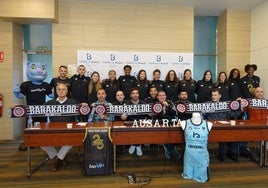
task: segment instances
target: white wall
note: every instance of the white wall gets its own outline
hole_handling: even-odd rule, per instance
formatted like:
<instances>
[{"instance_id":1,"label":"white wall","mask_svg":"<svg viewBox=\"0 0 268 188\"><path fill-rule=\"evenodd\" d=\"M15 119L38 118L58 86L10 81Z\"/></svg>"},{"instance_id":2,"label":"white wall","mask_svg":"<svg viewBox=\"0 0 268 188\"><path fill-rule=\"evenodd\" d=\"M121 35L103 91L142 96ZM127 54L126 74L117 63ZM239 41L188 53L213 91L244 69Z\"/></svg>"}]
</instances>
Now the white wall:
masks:
<instances>
[{"instance_id":1,"label":"white wall","mask_svg":"<svg viewBox=\"0 0 268 188\"><path fill-rule=\"evenodd\" d=\"M258 70L254 73L259 76L260 76L261 80L261 87L263 87L265 92L265 96L267 100L268 96L268 18L268 1L266 1L251 11L251 41L250 60L251 64L255 64L258 66Z\"/></svg>"}]
</instances>

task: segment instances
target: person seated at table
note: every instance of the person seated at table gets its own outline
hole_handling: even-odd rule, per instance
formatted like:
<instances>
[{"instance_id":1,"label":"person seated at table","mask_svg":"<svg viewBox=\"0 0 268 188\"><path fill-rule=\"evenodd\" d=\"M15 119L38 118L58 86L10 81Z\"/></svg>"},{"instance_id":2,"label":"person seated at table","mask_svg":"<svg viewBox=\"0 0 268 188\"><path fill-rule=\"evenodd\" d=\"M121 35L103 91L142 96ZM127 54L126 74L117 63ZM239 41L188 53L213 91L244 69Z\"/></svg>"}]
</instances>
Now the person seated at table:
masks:
<instances>
[{"instance_id":1,"label":"person seated at table","mask_svg":"<svg viewBox=\"0 0 268 188\"><path fill-rule=\"evenodd\" d=\"M72 149L72 146L63 146L57 151L56 147L50 146L42 146L41 148L45 151L46 151L49 157L53 162L51 169L52 172L56 172L61 166L63 167L67 166L68 162L67 163L66 157L67 153ZM57 87L56 85L57 98L49 101L44 104L47 105L66 105L77 104L77 102L73 99L71 99L67 98L68 89L65 83L58 83ZM75 116L71 115L73 116L53 116L49 117L50 122L74 122L75 120Z\"/></svg>"},{"instance_id":2,"label":"person seated at table","mask_svg":"<svg viewBox=\"0 0 268 188\"><path fill-rule=\"evenodd\" d=\"M119 90L116 92L116 101L112 104L115 105L126 105L125 97L123 91ZM116 116L114 117L114 121L125 121L127 119L127 115L125 114L121 114L120 116Z\"/></svg>"},{"instance_id":3,"label":"person seated at table","mask_svg":"<svg viewBox=\"0 0 268 188\"><path fill-rule=\"evenodd\" d=\"M139 89L135 87L130 90L130 98L127 102L127 105L132 105L145 104L145 102L139 99ZM129 154L131 154L132 155L135 151L136 149L136 155L138 156L142 156L143 154L141 147L141 145L131 145L129 148ZM141 119L145 119L146 117L146 115L127 115L127 121L132 121L136 120L139 121Z\"/></svg>"},{"instance_id":4,"label":"person seated at table","mask_svg":"<svg viewBox=\"0 0 268 188\"><path fill-rule=\"evenodd\" d=\"M164 119L168 119L169 121L169 122L176 117L176 110L175 106L172 101L168 100L167 101L167 97L165 91L161 90L159 91L158 92L157 96L158 102L157 100L156 104L161 104L162 106L162 111L159 113L153 116L153 121L157 120L160 122ZM164 146L165 154L166 158L171 158L171 156L172 156L177 159L180 159L180 155L176 148L174 144L164 144Z\"/></svg>"},{"instance_id":5,"label":"person seated at table","mask_svg":"<svg viewBox=\"0 0 268 188\"><path fill-rule=\"evenodd\" d=\"M105 107L113 105L111 103L106 101L106 93L105 89L101 88L97 90L97 101L93 102L91 105L91 107L96 107L98 105L104 105ZM108 114L98 113L100 114L94 113L93 118L93 122L107 121L112 121L114 120L114 116L110 114Z\"/></svg>"},{"instance_id":6,"label":"person seated at table","mask_svg":"<svg viewBox=\"0 0 268 188\"><path fill-rule=\"evenodd\" d=\"M266 120L268 116L268 109L253 108L249 107L248 110L249 119L252 120ZM264 96L264 92L263 88L259 87L257 87L254 92L254 99L265 99Z\"/></svg>"},{"instance_id":7,"label":"person seated at table","mask_svg":"<svg viewBox=\"0 0 268 188\"><path fill-rule=\"evenodd\" d=\"M149 97L148 97L144 100L146 104L154 103L157 102L157 94L158 92L157 87L152 85L151 87L150 85L149 92Z\"/></svg>"},{"instance_id":8,"label":"person seated at table","mask_svg":"<svg viewBox=\"0 0 268 188\"><path fill-rule=\"evenodd\" d=\"M264 109L256 108L249 107L248 110L248 116L249 120L267 120L268 114L268 109ZM254 157L250 150L247 146L246 143L245 143L240 146L239 151L240 155L248 158L249 159L254 160L252 161L257 161ZM263 88L259 87L257 87L254 91L254 99L265 99L264 96L264 92Z\"/></svg>"},{"instance_id":9,"label":"person seated at table","mask_svg":"<svg viewBox=\"0 0 268 188\"><path fill-rule=\"evenodd\" d=\"M218 158L220 162L221 162L225 161L226 147L224 146L228 145L228 152L227 154L230 159L234 161L238 161L238 156L239 158L237 151L238 153L239 142L229 142L228 144L224 142L220 142L219 145L219 151ZM236 111L232 111L218 112L209 113L205 114L205 116L207 119L208 120L227 120L233 117L237 118L241 113L240 109ZM213 90L212 88L211 95L212 103L215 102L220 102L221 94L220 90L218 88L214 88Z\"/></svg>"},{"instance_id":10,"label":"person seated at table","mask_svg":"<svg viewBox=\"0 0 268 188\"><path fill-rule=\"evenodd\" d=\"M176 106L180 104L188 105L186 104L191 103L188 99L188 95L187 91L183 89L183 90L180 91L178 96L179 100L174 103L175 105ZM177 115L178 119L182 120L186 120L191 118L192 117L192 113L180 112L177 109Z\"/></svg>"}]
</instances>

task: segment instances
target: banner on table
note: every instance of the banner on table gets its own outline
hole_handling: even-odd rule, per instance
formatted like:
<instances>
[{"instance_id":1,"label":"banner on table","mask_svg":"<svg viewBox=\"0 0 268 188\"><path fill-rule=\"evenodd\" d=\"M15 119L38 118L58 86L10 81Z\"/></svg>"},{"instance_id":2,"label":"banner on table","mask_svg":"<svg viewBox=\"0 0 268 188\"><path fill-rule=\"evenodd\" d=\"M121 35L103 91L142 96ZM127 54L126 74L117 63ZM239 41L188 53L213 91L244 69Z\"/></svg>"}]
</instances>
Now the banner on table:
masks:
<instances>
[{"instance_id":1,"label":"banner on table","mask_svg":"<svg viewBox=\"0 0 268 188\"><path fill-rule=\"evenodd\" d=\"M86 130L86 133L84 141L84 158L82 172L85 175L92 175L107 174L111 174L112 172L112 168L111 147L111 141L112 141L110 133L110 128L90 128Z\"/></svg>"},{"instance_id":2,"label":"banner on table","mask_svg":"<svg viewBox=\"0 0 268 188\"><path fill-rule=\"evenodd\" d=\"M99 51L81 50L77 50L77 65L85 65L87 69L87 76L90 76L93 71L99 71L101 79L108 78L108 70L115 70L117 73L117 77L124 75L123 68L126 65L131 65L132 69L131 74L137 77L139 70L144 69L147 73L147 78L152 81L153 70L157 69L161 70L161 79L164 80L169 70L174 70L177 74L180 80L182 76L185 69L191 69L193 75L193 53L178 53L156 52L136 52L114 51Z\"/></svg>"}]
</instances>

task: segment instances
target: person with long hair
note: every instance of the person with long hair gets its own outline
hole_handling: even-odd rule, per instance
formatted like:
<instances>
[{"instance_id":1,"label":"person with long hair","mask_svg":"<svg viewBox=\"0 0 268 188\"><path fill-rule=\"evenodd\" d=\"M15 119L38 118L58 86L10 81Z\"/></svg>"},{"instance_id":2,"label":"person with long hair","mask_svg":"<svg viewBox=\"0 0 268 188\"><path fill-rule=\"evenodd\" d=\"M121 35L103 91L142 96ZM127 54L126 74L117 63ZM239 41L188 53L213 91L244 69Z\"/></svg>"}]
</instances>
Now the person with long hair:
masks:
<instances>
[{"instance_id":1,"label":"person with long hair","mask_svg":"<svg viewBox=\"0 0 268 188\"><path fill-rule=\"evenodd\" d=\"M173 70L169 70L167 74L165 80L165 84L164 86L167 97L167 99L172 101L173 102L177 101L177 99L179 91L179 80L175 71Z\"/></svg>"},{"instance_id":2,"label":"person with long hair","mask_svg":"<svg viewBox=\"0 0 268 188\"><path fill-rule=\"evenodd\" d=\"M139 98L142 100L147 99L145 98L149 97L149 93L150 83L147 79L146 71L142 69L142 70L139 71L136 82L136 86L139 90Z\"/></svg>"},{"instance_id":3,"label":"person with long hair","mask_svg":"<svg viewBox=\"0 0 268 188\"><path fill-rule=\"evenodd\" d=\"M239 69L235 68L233 68L230 72L228 80L229 88L229 98L231 101L240 99L242 96L242 91L241 84L240 73Z\"/></svg>"},{"instance_id":4,"label":"person with long hair","mask_svg":"<svg viewBox=\"0 0 268 188\"><path fill-rule=\"evenodd\" d=\"M221 92L221 101L228 101L229 99L229 82L228 84L227 74L223 71L219 73L218 76L216 83L215 81L215 86L213 87L218 88Z\"/></svg>"},{"instance_id":5,"label":"person with long hair","mask_svg":"<svg viewBox=\"0 0 268 188\"><path fill-rule=\"evenodd\" d=\"M185 69L184 71L183 78L179 83L179 91L185 90L186 91L187 91L188 96L188 100L193 103L196 102L196 96L195 94L197 85L196 81L192 78L192 73L190 69Z\"/></svg>"},{"instance_id":6,"label":"person with long hair","mask_svg":"<svg viewBox=\"0 0 268 188\"><path fill-rule=\"evenodd\" d=\"M196 91L197 95L197 102L200 103L208 101L212 100L211 99L211 91L213 88L214 84L212 78L212 72L210 70L206 70L204 73L202 80L199 80L197 83L197 87Z\"/></svg>"},{"instance_id":7,"label":"person with long hair","mask_svg":"<svg viewBox=\"0 0 268 188\"><path fill-rule=\"evenodd\" d=\"M88 92L89 100L88 98L88 103L89 105L94 102L97 101L97 91L101 88L102 88L100 80L100 76L98 72L97 71L93 71L91 75L91 79L89 83Z\"/></svg>"}]
</instances>

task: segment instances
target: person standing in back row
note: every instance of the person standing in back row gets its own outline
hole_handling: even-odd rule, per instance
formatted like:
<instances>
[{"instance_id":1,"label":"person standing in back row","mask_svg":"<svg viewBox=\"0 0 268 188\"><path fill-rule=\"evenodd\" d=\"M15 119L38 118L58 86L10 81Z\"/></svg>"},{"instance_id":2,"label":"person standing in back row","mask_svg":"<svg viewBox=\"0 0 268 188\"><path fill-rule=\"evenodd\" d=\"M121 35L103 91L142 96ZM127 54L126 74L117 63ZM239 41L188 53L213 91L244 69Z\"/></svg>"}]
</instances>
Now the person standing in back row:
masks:
<instances>
[{"instance_id":1,"label":"person standing in back row","mask_svg":"<svg viewBox=\"0 0 268 188\"><path fill-rule=\"evenodd\" d=\"M163 80L160 80L161 75L161 71L159 69L155 69L153 72L153 79L151 83L150 87L153 86L157 88L157 91L163 90L164 92L164 84L165 84Z\"/></svg>"},{"instance_id":2,"label":"person standing in back row","mask_svg":"<svg viewBox=\"0 0 268 188\"><path fill-rule=\"evenodd\" d=\"M179 80L177 76L175 71L174 70L170 70L167 74L165 79L165 83L164 88L166 93L167 99L173 101L171 102L175 102L177 99L179 91Z\"/></svg>"},{"instance_id":3,"label":"person standing in back row","mask_svg":"<svg viewBox=\"0 0 268 188\"><path fill-rule=\"evenodd\" d=\"M197 102L196 101L196 97L195 94L197 85L196 81L192 78L192 74L190 69L185 69L184 72L183 79L180 81L179 86L179 92L183 90L187 92L188 98L189 101L193 103Z\"/></svg>"},{"instance_id":4,"label":"person standing in back row","mask_svg":"<svg viewBox=\"0 0 268 188\"><path fill-rule=\"evenodd\" d=\"M72 76L71 79L71 98L75 99L78 103L84 103L88 102L88 87L90 80L90 78L85 76L86 71L86 67L83 65L79 65L77 69L77 72L78 74ZM79 121L87 122L87 117L86 115L82 115L79 117Z\"/></svg>"},{"instance_id":5,"label":"person standing in back row","mask_svg":"<svg viewBox=\"0 0 268 188\"><path fill-rule=\"evenodd\" d=\"M129 65L125 65L124 67L124 71L125 75L121 75L118 79L119 80L120 90L122 90L124 92L125 98L126 100L130 99L130 92L131 88L135 87L136 78L135 77L130 75L131 73L132 67Z\"/></svg>"},{"instance_id":6,"label":"person standing in back row","mask_svg":"<svg viewBox=\"0 0 268 188\"><path fill-rule=\"evenodd\" d=\"M98 72L97 71L93 71L91 75L91 79L89 83L88 90L88 105L92 105L90 104L94 102L97 100L97 92L101 87L102 89L102 86L100 80L100 76Z\"/></svg>"},{"instance_id":7,"label":"person standing in back row","mask_svg":"<svg viewBox=\"0 0 268 188\"><path fill-rule=\"evenodd\" d=\"M221 93L221 101L228 101L230 99L229 96L229 84L227 78L227 74L223 71L219 73L217 80L214 87L219 89Z\"/></svg>"},{"instance_id":8,"label":"person standing in back row","mask_svg":"<svg viewBox=\"0 0 268 188\"><path fill-rule=\"evenodd\" d=\"M257 69L257 65L253 64L247 64L244 69L247 74L241 80L242 89L243 93L243 98L253 98L254 96L254 92L255 88L256 88L260 86L260 79L259 77L254 75L254 73Z\"/></svg>"},{"instance_id":9,"label":"person standing in back row","mask_svg":"<svg viewBox=\"0 0 268 188\"><path fill-rule=\"evenodd\" d=\"M231 70L229 76L228 80L229 90L229 96L231 101L236 100L237 100L241 99L242 95L241 83L240 74L240 73L239 69L235 68Z\"/></svg>"},{"instance_id":10,"label":"person standing in back row","mask_svg":"<svg viewBox=\"0 0 268 188\"><path fill-rule=\"evenodd\" d=\"M116 71L114 70L110 70L108 73L109 78L104 80L102 84L102 88L105 90L107 95L106 100L111 103L114 103L116 100L116 93L120 88L119 82L116 78Z\"/></svg>"},{"instance_id":11,"label":"person standing in back row","mask_svg":"<svg viewBox=\"0 0 268 188\"><path fill-rule=\"evenodd\" d=\"M214 86L212 79L212 72L210 70L206 70L202 79L197 82L197 86L196 90L197 96L197 102L200 103L201 103L212 100L211 99L211 92Z\"/></svg>"},{"instance_id":12,"label":"person standing in back row","mask_svg":"<svg viewBox=\"0 0 268 188\"><path fill-rule=\"evenodd\" d=\"M150 83L147 79L147 75L145 69L144 71L143 69L139 71L138 76L136 82L136 86L139 90L139 96L141 100L145 100L148 96L149 98L149 91Z\"/></svg>"},{"instance_id":13,"label":"person standing in back row","mask_svg":"<svg viewBox=\"0 0 268 188\"><path fill-rule=\"evenodd\" d=\"M68 90L67 96L70 97L71 81L72 80L67 77L68 71L67 66L63 65L61 65L58 70L59 76L51 79L50 86L52 87L54 94L54 98L56 99L58 97L56 91L55 92L56 88L56 87L59 83L63 83L67 86Z\"/></svg>"}]
</instances>

